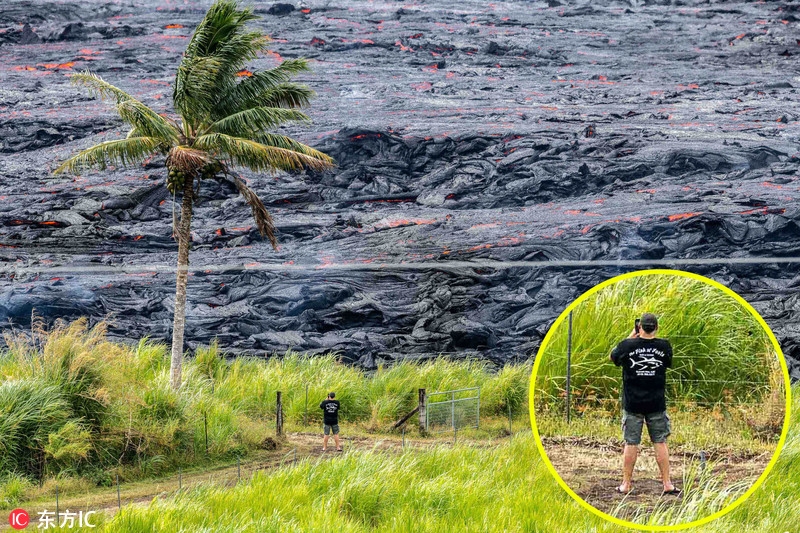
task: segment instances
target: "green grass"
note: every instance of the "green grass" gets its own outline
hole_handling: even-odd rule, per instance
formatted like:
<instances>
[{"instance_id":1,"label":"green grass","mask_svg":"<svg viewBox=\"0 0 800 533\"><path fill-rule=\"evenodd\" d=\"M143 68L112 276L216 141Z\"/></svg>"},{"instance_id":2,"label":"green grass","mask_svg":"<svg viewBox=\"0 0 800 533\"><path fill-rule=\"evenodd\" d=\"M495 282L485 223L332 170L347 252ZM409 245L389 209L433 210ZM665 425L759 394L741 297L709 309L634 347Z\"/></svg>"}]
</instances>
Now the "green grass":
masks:
<instances>
[{"instance_id":1,"label":"green grass","mask_svg":"<svg viewBox=\"0 0 800 533\"><path fill-rule=\"evenodd\" d=\"M440 389L481 386L482 428L461 432L456 447L430 439L431 447L408 448L404 451L353 450L334 460L303 459L295 466L260 473L232 489L210 483L146 505L130 505L115 517L103 517L105 531L601 531L623 531L600 520L566 496L543 465L531 434L519 434L512 439L486 440L503 435L509 405L518 429L527 412L528 365L510 365L495 373L482 363L438 360L427 363L402 363L371 374L337 363L334 356L306 358L294 353L281 358L224 360L215 345L203 349L185 365L186 388L178 395L168 388L168 353L164 346L144 340L134 347L108 342L101 326L90 330L82 321L12 343L0 357L0 460L4 461L0 493L0 506L24 505L31 493L49 501L56 478L64 495L107 484L117 472L123 481L161 476L181 465L199 470L208 465L250 455L273 430L275 390L283 390L288 428L316 427L321 418L316 405L328 390L336 390L343 404L343 424L351 435L386 432L392 422L415 405L417 388ZM792 531L800 519L796 504L800 493L800 426L795 419L785 452L764 487L732 514L701 531ZM684 506L660 509L642 519L657 523L690 520L714 508L720 495L712 479L698 478ZM585 415L573 422L598 436L618 438L616 430ZM30 458L44 458L45 486L38 490L35 479L41 463ZM731 433L726 447L742 446L749 436ZM209 455L204 454L203 413L209 425ZM304 425L306 383L309 387L308 426ZM687 437L687 442L710 433L710 426Z\"/></svg>"},{"instance_id":2,"label":"green grass","mask_svg":"<svg viewBox=\"0 0 800 533\"><path fill-rule=\"evenodd\" d=\"M576 412L591 409L618 410L622 371L609 360L610 350L631 332L635 318L651 311L659 316L659 336L671 340L674 352L673 368L668 370L668 398L673 404L686 402L710 406L719 403L760 403L774 398L780 408L784 392L781 367L767 333L752 315L734 299L717 288L690 278L666 275L646 275L622 280L591 295L573 311L571 373L571 394ZM536 404L563 405L565 393L568 321L564 320L556 329L542 356L537 377Z\"/></svg>"},{"instance_id":3,"label":"green grass","mask_svg":"<svg viewBox=\"0 0 800 533\"><path fill-rule=\"evenodd\" d=\"M6 500L19 500L25 486L55 478L84 480L96 485L109 486L118 474L122 481L158 476L193 465L209 465L249 455L274 433L277 391L282 391L286 424L290 429L318 427L323 422L319 402L332 390L342 403L341 420L349 432L385 432L401 417L416 407L419 387L434 390L480 386L483 430L466 433L487 438L501 431L510 406L513 417L524 420L527 413L527 389L531 365L512 365L495 372L485 363L470 361L455 362L439 359L424 363L402 362L370 373L339 363L334 355L307 357L295 352L272 358L224 358L216 343L200 349L184 363L184 386L178 394L169 387L169 354L166 346L146 339L132 346L107 341L103 323L91 329L82 320L45 332L39 328L9 339L8 348L0 354L0 492ZM208 427L207 452L205 431Z\"/></svg>"},{"instance_id":4,"label":"green grass","mask_svg":"<svg viewBox=\"0 0 800 533\"><path fill-rule=\"evenodd\" d=\"M230 489L207 485L164 500L157 500L144 507L130 506L105 523L105 531L121 532L162 531L266 532L270 531L359 532L377 531L398 532L500 531L519 532L552 532L559 531L608 532L631 531L604 521L579 506L563 492L543 465L531 434L522 434L494 448L465 445L391 453L377 451L353 452L329 461L303 460L295 466L257 474L252 480ZM795 415L784 452L770 476L748 501L721 519L689 531L736 533L746 531L795 532L800 516L800 425ZM704 490L709 482L698 476L684 506L657 511L647 519L654 524L684 522L706 515L716 504L717 492ZM795 414L800 406L796 400Z\"/></svg>"}]
</instances>

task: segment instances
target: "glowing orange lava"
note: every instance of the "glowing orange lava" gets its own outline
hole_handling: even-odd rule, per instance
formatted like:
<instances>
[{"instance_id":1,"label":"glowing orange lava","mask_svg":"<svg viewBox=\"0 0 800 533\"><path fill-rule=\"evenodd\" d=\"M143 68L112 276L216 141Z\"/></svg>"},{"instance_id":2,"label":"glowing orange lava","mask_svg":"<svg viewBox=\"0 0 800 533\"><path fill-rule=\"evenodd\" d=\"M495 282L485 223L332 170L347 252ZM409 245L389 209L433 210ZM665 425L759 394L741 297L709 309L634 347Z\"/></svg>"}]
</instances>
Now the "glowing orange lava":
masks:
<instances>
[{"instance_id":1,"label":"glowing orange lava","mask_svg":"<svg viewBox=\"0 0 800 533\"><path fill-rule=\"evenodd\" d=\"M696 216L700 215L700 213L694 212L688 212L690 213L685 213L669 215L668 218L669 221L674 221L686 219Z\"/></svg>"},{"instance_id":2,"label":"glowing orange lava","mask_svg":"<svg viewBox=\"0 0 800 533\"><path fill-rule=\"evenodd\" d=\"M65 69L70 70L76 63L71 61L64 63L43 63L37 64L37 66L41 66L47 69Z\"/></svg>"}]
</instances>

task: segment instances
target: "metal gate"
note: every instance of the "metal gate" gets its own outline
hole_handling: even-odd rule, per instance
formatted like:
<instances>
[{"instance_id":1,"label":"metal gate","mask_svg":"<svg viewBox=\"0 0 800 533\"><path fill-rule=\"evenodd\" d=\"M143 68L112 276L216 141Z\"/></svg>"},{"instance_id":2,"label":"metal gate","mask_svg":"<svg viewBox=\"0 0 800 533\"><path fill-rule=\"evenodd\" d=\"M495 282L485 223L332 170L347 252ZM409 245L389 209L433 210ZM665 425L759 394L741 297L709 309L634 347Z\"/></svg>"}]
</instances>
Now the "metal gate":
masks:
<instances>
[{"instance_id":1,"label":"metal gate","mask_svg":"<svg viewBox=\"0 0 800 533\"><path fill-rule=\"evenodd\" d=\"M480 412L480 387L469 388L429 393L426 404L426 430L431 432L444 431L456 431L463 428L478 428Z\"/></svg>"}]
</instances>

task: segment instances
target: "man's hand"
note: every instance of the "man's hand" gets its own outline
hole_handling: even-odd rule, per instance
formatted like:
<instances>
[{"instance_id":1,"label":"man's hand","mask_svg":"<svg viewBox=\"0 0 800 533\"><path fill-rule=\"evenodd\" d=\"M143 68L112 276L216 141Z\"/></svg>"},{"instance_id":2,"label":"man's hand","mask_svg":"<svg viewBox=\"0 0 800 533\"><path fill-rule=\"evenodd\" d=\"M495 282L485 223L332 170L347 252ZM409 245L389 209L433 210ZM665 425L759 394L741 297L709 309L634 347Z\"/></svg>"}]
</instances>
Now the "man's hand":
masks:
<instances>
[{"instance_id":1,"label":"man's hand","mask_svg":"<svg viewBox=\"0 0 800 533\"><path fill-rule=\"evenodd\" d=\"M639 333L637 332L635 327L634 327L631 332L628 338L637 338L639 337Z\"/></svg>"}]
</instances>

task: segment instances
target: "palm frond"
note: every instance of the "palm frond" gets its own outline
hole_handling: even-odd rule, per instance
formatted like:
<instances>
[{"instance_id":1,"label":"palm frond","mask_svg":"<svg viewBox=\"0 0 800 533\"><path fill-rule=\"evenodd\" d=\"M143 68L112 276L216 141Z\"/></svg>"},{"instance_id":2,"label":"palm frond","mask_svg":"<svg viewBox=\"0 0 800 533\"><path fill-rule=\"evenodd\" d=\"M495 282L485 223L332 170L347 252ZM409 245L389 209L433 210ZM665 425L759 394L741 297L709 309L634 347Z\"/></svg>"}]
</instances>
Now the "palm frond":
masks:
<instances>
[{"instance_id":1,"label":"palm frond","mask_svg":"<svg viewBox=\"0 0 800 533\"><path fill-rule=\"evenodd\" d=\"M90 93L103 99L113 98L118 103L130 100L136 100L133 96L109 83L87 70L83 72L70 74L70 82L76 85L81 85L89 89Z\"/></svg>"},{"instance_id":2,"label":"palm frond","mask_svg":"<svg viewBox=\"0 0 800 533\"><path fill-rule=\"evenodd\" d=\"M197 138L193 146L198 149L207 151L227 158L234 164L246 167L255 171L272 171L276 169L288 171L299 170L305 167L319 171L333 167L333 161L329 156L320 153L321 157L315 157L283 148L269 146L247 139L219 133L210 133Z\"/></svg>"},{"instance_id":3,"label":"palm frond","mask_svg":"<svg viewBox=\"0 0 800 533\"><path fill-rule=\"evenodd\" d=\"M268 146L286 149L312 157L316 159L328 161L334 165L334 160L329 156L321 152L295 140L287 136L278 134L268 133L259 133L250 139Z\"/></svg>"},{"instance_id":4,"label":"palm frond","mask_svg":"<svg viewBox=\"0 0 800 533\"><path fill-rule=\"evenodd\" d=\"M274 249L277 249L278 243L275 234L276 229L272 217L258 196L238 175L228 172L228 176L243 197L245 201L251 208L252 214L257 227L262 237L267 237Z\"/></svg>"},{"instance_id":5,"label":"palm frond","mask_svg":"<svg viewBox=\"0 0 800 533\"><path fill-rule=\"evenodd\" d=\"M247 23L258 18L250 6L239 9L239 3L235 0L217 0L209 9L193 35L187 47L186 56L207 56L212 55L234 35L242 30Z\"/></svg>"},{"instance_id":6,"label":"palm frond","mask_svg":"<svg viewBox=\"0 0 800 533\"><path fill-rule=\"evenodd\" d=\"M274 68L257 72L241 81L223 94L211 118L218 119L233 113L252 107L253 102L257 102L260 96L287 82L297 74L310 70L306 59L299 58L286 60Z\"/></svg>"},{"instance_id":7,"label":"palm frond","mask_svg":"<svg viewBox=\"0 0 800 533\"><path fill-rule=\"evenodd\" d=\"M277 127L288 122L310 122L310 118L302 112L290 109L261 107L254 107L228 116L212 124L209 131L249 138L252 134Z\"/></svg>"},{"instance_id":8,"label":"palm frond","mask_svg":"<svg viewBox=\"0 0 800 533\"><path fill-rule=\"evenodd\" d=\"M314 97L315 92L305 85L292 83L283 83L271 89L270 89L259 95L253 102L256 106L267 107L293 108L306 107L310 104L310 100Z\"/></svg>"},{"instance_id":9,"label":"palm frond","mask_svg":"<svg viewBox=\"0 0 800 533\"><path fill-rule=\"evenodd\" d=\"M208 115L215 106L219 91L216 82L221 66L219 61L213 57L199 57L190 59L185 57L178 68L173 96L174 106L183 118L185 122L198 124L201 118Z\"/></svg>"},{"instance_id":10,"label":"palm frond","mask_svg":"<svg viewBox=\"0 0 800 533\"><path fill-rule=\"evenodd\" d=\"M114 165L127 166L144 161L150 155L161 150L163 146L163 140L152 137L134 137L123 139L103 142L82 151L62 163L53 173L57 174L67 171L76 173L84 169L95 168L102 170L106 169L108 165Z\"/></svg>"},{"instance_id":11,"label":"palm frond","mask_svg":"<svg viewBox=\"0 0 800 533\"><path fill-rule=\"evenodd\" d=\"M117 111L122 119L133 126L135 130L143 136L162 139L167 144L173 144L177 142L180 134L166 119L142 103L137 100L125 100L117 104Z\"/></svg>"},{"instance_id":12,"label":"palm frond","mask_svg":"<svg viewBox=\"0 0 800 533\"><path fill-rule=\"evenodd\" d=\"M249 31L245 25L256 18L251 7L239 8L238 2L229 0L219 0L213 4L191 38L178 71L173 93L176 108L182 115L196 126L216 107L220 97L236 85L236 72L242 69L246 62L257 57L258 52L266 48L269 38L256 31Z\"/></svg>"},{"instance_id":13,"label":"palm frond","mask_svg":"<svg viewBox=\"0 0 800 533\"><path fill-rule=\"evenodd\" d=\"M77 73L70 76L72 83L87 87L92 94L103 99L114 99L117 104L117 111L122 119L134 127L141 136L160 138L166 143L171 143L177 140L179 133L166 119L129 94L88 71Z\"/></svg>"}]
</instances>

